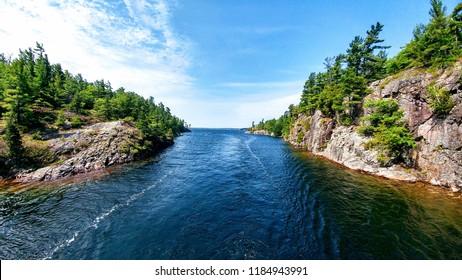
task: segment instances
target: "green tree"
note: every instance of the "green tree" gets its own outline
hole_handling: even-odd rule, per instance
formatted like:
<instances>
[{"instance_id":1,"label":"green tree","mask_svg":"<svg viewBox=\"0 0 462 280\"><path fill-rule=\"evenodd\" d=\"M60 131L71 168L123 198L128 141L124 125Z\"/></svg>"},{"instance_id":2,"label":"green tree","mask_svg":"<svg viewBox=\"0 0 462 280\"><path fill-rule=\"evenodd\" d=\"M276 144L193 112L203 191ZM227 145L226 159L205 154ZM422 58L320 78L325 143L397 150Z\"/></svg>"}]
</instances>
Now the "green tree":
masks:
<instances>
[{"instance_id":1,"label":"green tree","mask_svg":"<svg viewBox=\"0 0 462 280\"><path fill-rule=\"evenodd\" d=\"M82 114L86 111L83 111L87 109L92 109L94 104L95 99L94 96L95 88L94 86L90 84L83 90L78 92L73 96L72 100L69 105L69 108L73 111L78 114Z\"/></svg>"},{"instance_id":2,"label":"green tree","mask_svg":"<svg viewBox=\"0 0 462 280\"><path fill-rule=\"evenodd\" d=\"M172 138L190 130L187 123L173 115L169 108L161 104L156 105L153 98L145 99L141 96L133 92L126 92L122 87L113 93L110 81L100 80L91 83L87 82L80 74L74 75L63 69L60 64L50 64L42 44L37 43L36 48L32 49L20 50L18 57L12 60L0 54L0 94L1 118L11 118L9 132L12 140L13 154L20 149L14 149L17 137L15 130L24 131L36 130L43 124L54 124L60 127L65 127L66 120L63 109L72 110L75 114L71 119L71 125L77 127L95 119L109 120L124 119L131 120L137 123L142 131L146 146L155 148L167 144L171 144Z\"/></svg>"},{"instance_id":3,"label":"green tree","mask_svg":"<svg viewBox=\"0 0 462 280\"><path fill-rule=\"evenodd\" d=\"M97 99L95 102L94 107L95 110L97 115L105 121L114 119L113 118L113 109L111 105L111 100L109 96L105 96L107 97Z\"/></svg>"},{"instance_id":4,"label":"green tree","mask_svg":"<svg viewBox=\"0 0 462 280\"><path fill-rule=\"evenodd\" d=\"M344 97L342 106L345 111L345 116L347 116L350 123L358 116L361 111L361 106L363 98L367 95L370 91L367 86L367 81L364 75L358 75L349 67L342 78L342 90Z\"/></svg>"},{"instance_id":5,"label":"green tree","mask_svg":"<svg viewBox=\"0 0 462 280\"><path fill-rule=\"evenodd\" d=\"M318 100L317 107L325 116L334 117L336 113L341 112L345 109L343 105L343 101L345 96L340 84L336 83L330 83L324 87L319 96Z\"/></svg>"},{"instance_id":6,"label":"green tree","mask_svg":"<svg viewBox=\"0 0 462 280\"><path fill-rule=\"evenodd\" d=\"M453 47L454 49L462 47L462 3L459 3L455 8L452 13L451 16L452 20L450 22L450 27L451 33L456 35L455 36L456 40L454 41L454 45Z\"/></svg>"},{"instance_id":7,"label":"green tree","mask_svg":"<svg viewBox=\"0 0 462 280\"><path fill-rule=\"evenodd\" d=\"M49 86L49 92L50 94L49 99L49 103L53 106L54 110L59 108L64 104L65 100L65 90L64 86L65 80L65 75L60 64L53 64L51 70L51 80Z\"/></svg>"},{"instance_id":8,"label":"green tree","mask_svg":"<svg viewBox=\"0 0 462 280\"><path fill-rule=\"evenodd\" d=\"M55 125L62 128L66 125L66 120L64 112L61 109L59 112L58 110L57 117L57 121L56 119Z\"/></svg>"},{"instance_id":9,"label":"green tree","mask_svg":"<svg viewBox=\"0 0 462 280\"><path fill-rule=\"evenodd\" d=\"M361 36L356 36L352 42L350 43L349 48L346 53L346 57L345 59L347 63L347 67L353 70L356 75L360 75L361 73L364 55L364 40Z\"/></svg>"},{"instance_id":10,"label":"green tree","mask_svg":"<svg viewBox=\"0 0 462 280\"><path fill-rule=\"evenodd\" d=\"M378 22L367 31L366 39L357 35L350 44L345 54L326 58L324 64L327 71L317 74L311 73L304 86L300 103L300 108L302 112L313 114L317 108L326 116L340 118L343 124L353 124L361 111L362 100L369 92L367 87L368 83L375 79L382 78L386 72L385 62L387 61L385 50L390 47L381 45L385 41L379 37L384 25Z\"/></svg>"},{"instance_id":11,"label":"green tree","mask_svg":"<svg viewBox=\"0 0 462 280\"><path fill-rule=\"evenodd\" d=\"M16 124L23 129L32 122L33 116L32 112L30 108L32 98L31 97L31 89L28 80L28 71L25 58L23 56L11 62L10 66L6 68L5 74L3 78L3 84L4 90L3 95L5 104L4 106L10 116L14 118Z\"/></svg>"},{"instance_id":12,"label":"green tree","mask_svg":"<svg viewBox=\"0 0 462 280\"><path fill-rule=\"evenodd\" d=\"M311 73L309 77L304 86L301 98L300 105L302 111L306 113L313 114L318 105L318 99L321 92L324 86L322 80L322 74Z\"/></svg>"},{"instance_id":13,"label":"green tree","mask_svg":"<svg viewBox=\"0 0 462 280\"><path fill-rule=\"evenodd\" d=\"M32 87L34 99L34 103L38 105L44 106L51 107L53 103L53 96L51 95L49 86L51 81L52 67L49 61L42 44L37 43L36 48L33 52L34 55L32 63L34 64L33 69L33 78ZM36 54L37 58L34 58Z\"/></svg>"},{"instance_id":14,"label":"green tree","mask_svg":"<svg viewBox=\"0 0 462 280\"><path fill-rule=\"evenodd\" d=\"M374 138L368 142L367 146L375 149L379 151L377 159L383 165L388 165L400 162L410 163L410 150L415 147L415 141L402 118L404 117L404 111L400 109L398 103L394 100L387 100L381 99L375 102L370 101L365 104L365 108L371 108L372 112L367 116L362 119L364 123L359 127L359 132L367 136L371 136Z\"/></svg>"},{"instance_id":15,"label":"green tree","mask_svg":"<svg viewBox=\"0 0 462 280\"><path fill-rule=\"evenodd\" d=\"M385 64L387 60L387 55L384 50L390 48L390 46L379 45L385 41L379 38L379 36L383 29L384 25L379 22L378 21L375 25L371 25L371 29L367 31L367 35L365 39L363 48L364 53L361 65L361 72L364 76L368 83L375 80L382 78L386 75L386 71ZM375 51L380 50L377 52Z\"/></svg>"},{"instance_id":16,"label":"green tree","mask_svg":"<svg viewBox=\"0 0 462 280\"><path fill-rule=\"evenodd\" d=\"M427 92L429 100L430 100L429 104L430 106L438 116L443 116L449 114L452 109L454 106L454 104L451 98L449 91L444 88L440 88L437 84L432 84L427 88Z\"/></svg>"},{"instance_id":17,"label":"green tree","mask_svg":"<svg viewBox=\"0 0 462 280\"><path fill-rule=\"evenodd\" d=\"M14 116L10 116L5 129L5 138L7 143L8 149L8 157L10 160L10 165L14 167L19 167L22 159L24 155L24 148L22 142L21 136L19 131L18 126L14 118Z\"/></svg>"},{"instance_id":18,"label":"green tree","mask_svg":"<svg viewBox=\"0 0 462 280\"><path fill-rule=\"evenodd\" d=\"M365 39L359 36L355 37L346 53L345 59L347 63L347 68L352 69L357 76L362 75L365 77L368 82L381 78L385 75L385 62L387 61L385 50L390 47L381 45L385 40L378 38L383 29L384 25L378 22L374 25L371 25L371 29L367 31L367 35Z\"/></svg>"},{"instance_id":19,"label":"green tree","mask_svg":"<svg viewBox=\"0 0 462 280\"><path fill-rule=\"evenodd\" d=\"M413 40L405 46L403 50L394 58L388 62L387 69L389 73L395 73L400 70L412 67L443 67L452 64L462 54L461 41L461 15L462 5L458 3L451 16L446 16L446 8L440 0L430 0L431 7L429 14L431 18L429 23L425 25L420 24L415 28Z\"/></svg>"},{"instance_id":20,"label":"green tree","mask_svg":"<svg viewBox=\"0 0 462 280\"><path fill-rule=\"evenodd\" d=\"M67 104L71 103L75 95L79 92L83 91L90 84L82 77L81 73L74 76L70 73L68 71L64 71L64 103Z\"/></svg>"}]
</instances>

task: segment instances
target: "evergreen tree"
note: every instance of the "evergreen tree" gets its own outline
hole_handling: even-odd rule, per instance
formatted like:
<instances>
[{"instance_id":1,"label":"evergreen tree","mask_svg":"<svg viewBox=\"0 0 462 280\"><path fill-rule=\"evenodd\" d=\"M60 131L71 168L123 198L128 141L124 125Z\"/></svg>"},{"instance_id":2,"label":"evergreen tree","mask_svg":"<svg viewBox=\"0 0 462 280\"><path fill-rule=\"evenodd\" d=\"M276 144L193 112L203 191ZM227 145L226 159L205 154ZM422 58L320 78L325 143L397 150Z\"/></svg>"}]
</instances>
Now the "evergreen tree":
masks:
<instances>
[{"instance_id":1,"label":"evergreen tree","mask_svg":"<svg viewBox=\"0 0 462 280\"><path fill-rule=\"evenodd\" d=\"M44 50L43 45L37 43L36 49L34 49L34 54L37 55L37 58L34 57L32 63L34 64L33 69L33 80L32 87L34 99L34 103L38 105L44 106L51 107L54 102L52 94L51 95L49 86L50 86L52 71L52 67Z\"/></svg>"},{"instance_id":2,"label":"evergreen tree","mask_svg":"<svg viewBox=\"0 0 462 280\"><path fill-rule=\"evenodd\" d=\"M387 55L384 50L390 48L390 46L379 45L385 41L379 38L380 32L382 32L384 25L378 22L377 21L376 25L372 25L370 30L367 31L367 36L364 42L363 48L363 52L361 67L361 72L364 76L368 82L383 78L386 73L385 68L385 64L387 60ZM375 52L379 50L378 54Z\"/></svg>"},{"instance_id":3,"label":"evergreen tree","mask_svg":"<svg viewBox=\"0 0 462 280\"><path fill-rule=\"evenodd\" d=\"M307 113L312 114L317 107L317 101L319 94L321 91L317 74L313 72L314 73L311 73L309 77L305 83L303 91L301 97L300 106L303 112Z\"/></svg>"},{"instance_id":4,"label":"evergreen tree","mask_svg":"<svg viewBox=\"0 0 462 280\"><path fill-rule=\"evenodd\" d=\"M390 47L388 46L379 45L385 41L379 38L380 33L383 29L384 25L378 22L374 25L371 25L371 29L367 31L367 35L365 39L357 35L350 44L350 46L345 57L347 64L347 68L352 69L355 75L363 75L368 82L381 78L385 73L386 52L385 54L384 50Z\"/></svg>"},{"instance_id":5,"label":"evergreen tree","mask_svg":"<svg viewBox=\"0 0 462 280\"><path fill-rule=\"evenodd\" d=\"M451 33L455 35L455 39L453 48L462 48L462 3L459 3L455 8L452 13L451 16L452 20L450 21L450 25Z\"/></svg>"},{"instance_id":6,"label":"evergreen tree","mask_svg":"<svg viewBox=\"0 0 462 280\"><path fill-rule=\"evenodd\" d=\"M30 107L32 98L31 97L31 90L28 79L29 77L29 73L25 56L23 56L14 60L9 67L7 67L3 82L4 89L3 96L4 96L5 108L14 119L16 124L22 129L31 123L33 116Z\"/></svg>"},{"instance_id":7,"label":"evergreen tree","mask_svg":"<svg viewBox=\"0 0 462 280\"><path fill-rule=\"evenodd\" d=\"M397 56L388 62L388 73L394 73L400 70L412 67L443 67L451 64L462 55L461 35L462 23L462 4L458 4L450 16L446 16L446 8L440 0L430 0L431 7L429 14L431 17L430 22L426 25L419 24L414 31L414 39L409 43L405 47Z\"/></svg>"},{"instance_id":8,"label":"evergreen tree","mask_svg":"<svg viewBox=\"0 0 462 280\"><path fill-rule=\"evenodd\" d=\"M15 167L19 166L24 154L24 148L22 142L20 133L16 122L13 115L11 115L8 120L5 129L5 137L9 151L8 152L8 157L11 163L9 164Z\"/></svg>"},{"instance_id":9,"label":"evergreen tree","mask_svg":"<svg viewBox=\"0 0 462 280\"><path fill-rule=\"evenodd\" d=\"M353 70L356 75L360 75L363 67L362 66L364 58L363 59L364 51L364 39L359 36L356 36L349 46L349 49L347 49L346 56L345 58L347 63L347 67Z\"/></svg>"},{"instance_id":10,"label":"evergreen tree","mask_svg":"<svg viewBox=\"0 0 462 280\"><path fill-rule=\"evenodd\" d=\"M52 75L50 84L49 85L50 98L50 102L54 109L57 109L61 107L65 101L65 90L64 86L65 80L65 75L60 64L54 64L53 66L52 64L51 75Z\"/></svg>"},{"instance_id":11,"label":"evergreen tree","mask_svg":"<svg viewBox=\"0 0 462 280\"><path fill-rule=\"evenodd\" d=\"M145 99L141 96L133 92L127 92L122 88L113 93L111 83L103 80L99 80L92 83L87 82L80 74L75 75L63 70L60 64L51 64L42 45L37 43L36 48L32 49L20 50L18 57L12 60L0 54L0 104L1 108L0 115L3 119L7 118L5 133L11 165L8 167L18 166L31 161L21 161L25 156L19 131L28 132L46 127L65 129L70 128L66 124L70 120L71 127L79 127L86 124L101 121L124 119L134 121L141 130L144 144L141 148L145 151L154 150L172 143L173 138L183 132L189 131L189 124L171 114L170 109L162 104L156 105L153 98ZM0 169L8 168L3 164ZM3 152L1 157L7 157ZM73 113L65 112L70 109Z\"/></svg>"}]
</instances>

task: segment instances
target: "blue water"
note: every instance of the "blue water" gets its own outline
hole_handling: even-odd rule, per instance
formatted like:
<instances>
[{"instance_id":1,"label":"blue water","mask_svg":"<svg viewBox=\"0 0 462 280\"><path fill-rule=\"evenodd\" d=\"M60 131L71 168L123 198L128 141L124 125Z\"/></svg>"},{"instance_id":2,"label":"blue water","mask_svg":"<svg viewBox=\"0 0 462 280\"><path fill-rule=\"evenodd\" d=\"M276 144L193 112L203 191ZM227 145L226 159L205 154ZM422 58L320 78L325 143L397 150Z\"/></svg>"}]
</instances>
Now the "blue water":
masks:
<instances>
[{"instance_id":1,"label":"blue water","mask_svg":"<svg viewBox=\"0 0 462 280\"><path fill-rule=\"evenodd\" d=\"M392 182L349 171L324 160L312 157L291 148L281 140L263 136L248 135L239 130L192 129L194 130L176 139L176 143L149 162L127 166L111 174L55 184L21 185L8 186L0 189L0 259L462 259L462 199L437 188Z\"/></svg>"}]
</instances>

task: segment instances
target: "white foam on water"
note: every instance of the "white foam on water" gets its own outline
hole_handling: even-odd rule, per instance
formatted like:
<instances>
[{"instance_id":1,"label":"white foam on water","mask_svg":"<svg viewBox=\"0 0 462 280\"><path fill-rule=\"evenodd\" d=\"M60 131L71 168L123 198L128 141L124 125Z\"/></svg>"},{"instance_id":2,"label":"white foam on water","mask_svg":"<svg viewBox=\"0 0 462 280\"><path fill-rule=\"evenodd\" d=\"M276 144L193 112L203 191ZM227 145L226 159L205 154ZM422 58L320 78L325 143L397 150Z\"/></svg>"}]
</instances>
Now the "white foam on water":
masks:
<instances>
[{"instance_id":1,"label":"white foam on water","mask_svg":"<svg viewBox=\"0 0 462 280\"><path fill-rule=\"evenodd\" d=\"M104 212L98 216L87 226L81 230L74 232L72 236L62 242L53 249L44 259L51 259L54 254L73 243L81 233L91 228L97 229L99 224L105 219L112 213L119 208L128 206L134 201L139 198L151 189L155 187L159 184L173 172L169 170L169 172L156 181L155 183L147 187L141 191L130 196L125 202L117 204L107 211Z\"/></svg>"},{"instance_id":2,"label":"white foam on water","mask_svg":"<svg viewBox=\"0 0 462 280\"><path fill-rule=\"evenodd\" d=\"M275 184L272 177L269 173L267 169L260 159L252 150L249 144L249 143L253 142L254 139L250 139L253 141L245 141L245 144L247 149L252 156L253 157L256 159L264 173L265 173L265 175L269 180L272 186L273 185Z\"/></svg>"}]
</instances>

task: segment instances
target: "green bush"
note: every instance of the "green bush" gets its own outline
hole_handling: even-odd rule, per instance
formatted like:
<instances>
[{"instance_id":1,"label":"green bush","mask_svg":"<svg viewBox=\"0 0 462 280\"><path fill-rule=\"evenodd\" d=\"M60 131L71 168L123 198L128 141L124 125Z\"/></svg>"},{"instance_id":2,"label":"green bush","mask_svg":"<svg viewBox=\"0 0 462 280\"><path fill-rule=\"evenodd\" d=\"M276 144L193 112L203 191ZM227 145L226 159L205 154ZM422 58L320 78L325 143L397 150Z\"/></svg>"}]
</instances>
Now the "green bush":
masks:
<instances>
[{"instance_id":1,"label":"green bush","mask_svg":"<svg viewBox=\"0 0 462 280\"><path fill-rule=\"evenodd\" d=\"M427 93L430 103L429 101L429 105L434 111L436 115L442 116L447 115L452 109L454 105L449 92L445 88L441 88L436 84L431 84L427 89Z\"/></svg>"},{"instance_id":2,"label":"green bush","mask_svg":"<svg viewBox=\"0 0 462 280\"><path fill-rule=\"evenodd\" d=\"M304 134L301 130L297 135L297 143L301 143L302 142L304 137Z\"/></svg>"},{"instance_id":3,"label":"green bush","mask_svg":"<svg viewBox=\"0 0 462 280\"><path fill-rule=\"evenodd\" d=\"M363 123L359 129L359 132L364 135L373 137L373 139L366 143L366 147L372 148L380 151L376 159L384 166L399 162L407 162L410 160L409 155L409 151L415 147L415 141L402 119L404 115L403 110L399 109L399 106L397 102L393 100L379 100L374 102L372 101L367 102L365 106L367 108L372 108L372 112L370 115L363 118Z\"/></svg>"},{"instance_id":4,"label":"green bush","mask_svg":"<svg viewBox=\"0 0 462 280\"><path fill-rule=\"evenodd\" d=\"M354 124L354 122L353 118L349 115L341 115L340 118L339 122L340 124L345 126L349 126Z\"/></svg>"},{"instance_id":5,"label":"green bush","mask_svg":"<svg viewBox=\"0 0 462 280\"><path fill-rule=\"evenodd\" d=\"M59 111L57 115L57 119L55 123L55 125L59 127L63 127L65 126L65 122L66 122L65 116L63 111Z\"/></svg>"},{"instance_id":6,"label":"green bush","mask_svg":"<svg viewBox=\"0 0 462 280\"><path fill-rule=\"evenodd\" d=\"M41 140L42 133L40 132L42 131L39 131L35 132L35 133L31 135L31 138L34 140Z\"/></svg>"},{"instance_id":7,"label":"green bush","mask_svg":"<svg viewBox=\"0 0 462 280\"><path fill-rule=\"evenodd\" d=\"M80 128L82 125L82 123L79 116L73 116L71 119L71 126L75 128Z\"/></svg>"}]
</instances>

